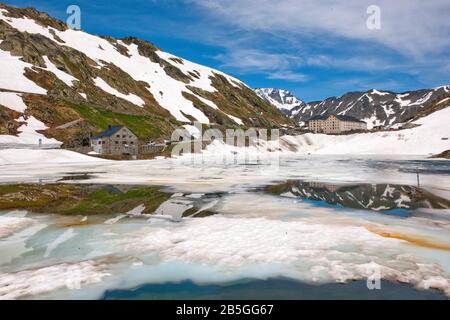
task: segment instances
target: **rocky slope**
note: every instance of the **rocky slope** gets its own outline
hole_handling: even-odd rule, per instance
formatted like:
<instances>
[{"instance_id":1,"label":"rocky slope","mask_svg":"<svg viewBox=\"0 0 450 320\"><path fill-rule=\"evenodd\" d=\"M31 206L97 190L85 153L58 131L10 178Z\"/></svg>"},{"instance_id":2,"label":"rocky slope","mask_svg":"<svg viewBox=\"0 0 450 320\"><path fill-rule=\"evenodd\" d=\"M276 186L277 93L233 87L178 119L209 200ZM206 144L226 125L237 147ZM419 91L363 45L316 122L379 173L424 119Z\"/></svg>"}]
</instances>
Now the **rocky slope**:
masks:
<instances>
[{"instance_id":1,"label":"rocky slope","mask_svg":"<svg viewBox=\"0 0 450 320\"><path fill-rule=\"evenodd\" d=\"M122 39L94 36L82 31L68 29L64 23L36 10L15 8L0 4L0 106L0 143L35 143L38 138L47 143L62 141L67 145L73 144L75 135L82 138L87 129L99 132L111 124L122 124L127 126L143 140L160 137L169 137L174 127L198 121L208 126L278 126L292 123L279 110L259 97L241 81L216 70L196 64L162 51L151 43L131 37ZM68 123L77 124L71 127Z\"/></svg>"},{"instance_id":2,"label":"rocky slope","mask_svg":"<svg viewBox=\"0 0 450 320\"><path fill-rule=\"evenodd\" d=\"M450 86L442 86L432 89L428 89L398 93L383 91L379 91L374 89L366 92L350 92L338 97L331 97L321 101L316 101L305 103L287 90L268 88L254 90L259 96L276 107L289 117L293 119L301 126L305 125L306 121L315 116L337 114L351 116L366 122L369 128L380 126L384 128L394 128L411 121L427 115L450 105Z\"/></svg>"},{"instance_id":3,"label":"rocky slope","mask_svg":"<svg viewBox=\"0 0 450 320\"><path fill-rule=\"evenodd\" d=\"M259 97L260 97L275 106L286 115L290 115L292 109L298 109L302 107L306 107L306 103L296 97L290 92L286 90L281 89L267 88L259 88L255 90L255 91Z\"/></svg>"},{"instance_id":4,"label":"rocky slope","mask_svg":"<svg viewBox=\"0 0 450 320\"><path fill-rule=\"evenodd\" d=\"M290 115L296 122L302 125L310 118L314 116L334 114L351 116L366 122L369 128L376 126L380 126L384 128L396 127L404 123L424 116L441 109L450 105L450 86L444 86L432 89L421 90L398 93L384 91L372 90L365 92L353 92L347 93L339 97L331 97L321 101L310 102L299 106L292 109Z\"/></svg>"}]
</instances>

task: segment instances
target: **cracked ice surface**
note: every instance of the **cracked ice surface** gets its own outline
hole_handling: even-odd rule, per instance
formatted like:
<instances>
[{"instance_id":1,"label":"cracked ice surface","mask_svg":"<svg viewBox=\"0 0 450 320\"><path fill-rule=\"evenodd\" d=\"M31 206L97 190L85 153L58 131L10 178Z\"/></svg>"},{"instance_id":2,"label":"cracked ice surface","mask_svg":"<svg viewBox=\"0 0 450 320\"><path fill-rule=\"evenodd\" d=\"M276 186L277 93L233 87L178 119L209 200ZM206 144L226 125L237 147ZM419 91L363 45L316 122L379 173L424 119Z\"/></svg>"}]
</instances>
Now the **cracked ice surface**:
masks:
<instances>
[{"instance_id":1,"label":"cracked ice surface","mask_svg":"<svg viewBox=\"0 0 450 320\"><path fill-rule=\"evenodd\" d=\"M263 193L261 187L290 179L304 179L342 183L368 182L416 184L416 167L420 168L422 186L447 199L450 184L448 162L406 158L314 157L293 155L280 158L280 166L272 166L265 163L246 164L239 163L223 164L203 155L203 165L192 164L187 158L134 162L43 163L0 166L0 182L54 182L69 173L91 172L92 179L70 183L119 183L159 185L178 193L159 209L159 215L169 213L175 202L176 209L189 208L192 201L216 192L224 193L208 202L208 209L218 215L201 218L183 218L178 222L150 218L146 215L126 215L113 223L104 223L122 215L93 217L0 213L0 230L5 230L0 243L0 298L100 298L106 289L132 288L145 283L164 283L190 279L199 283L222 283L246 278L263 279L282 276L313 283L331 283L365 279L376 269L384 279L407 283L419 289L437 289L450 296L450 263L449 246L450 210L418 209L410 218L401 218L368 211L345 208L319 207L300 199ZM79 270L83 273L73 285L68 271ZM47 274L50 281L42 282L43 274Z\"/></svg>"}]
</instances>

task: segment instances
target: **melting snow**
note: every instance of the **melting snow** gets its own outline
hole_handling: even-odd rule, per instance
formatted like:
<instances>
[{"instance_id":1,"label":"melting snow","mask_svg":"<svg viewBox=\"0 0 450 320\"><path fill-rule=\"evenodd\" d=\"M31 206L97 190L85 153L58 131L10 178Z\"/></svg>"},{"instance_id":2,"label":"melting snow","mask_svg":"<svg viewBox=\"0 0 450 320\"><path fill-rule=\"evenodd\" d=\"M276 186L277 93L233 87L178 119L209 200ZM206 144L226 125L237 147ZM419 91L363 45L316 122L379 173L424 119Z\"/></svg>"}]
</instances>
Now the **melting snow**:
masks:
<instances>
[{"instance_id":1,"label":"melting snow","mask_svg":"<svg viewBox=\"0 0 450 320\"><path fill-rule=\"evenodd\" d=\"M107 271L106 265L93 261L83 261L76 263L66 263L45 267L25 270L14 273L0 273L0 299L14 299L25 298L31 296L37 296L60 289L79 289L82 287L96 283L101 282L103 278L111 274Z\"/></svg>"},{"instance_id":2,"label":"melting snow","mask_svg":"<svg viewBox=\"0 0 450 320\"><path fill-rule=\"evenodd\" d=\"M24 62L20 60L20 57L14 57L8 52L0 50L0 68L2 75L0 78L0 88L9 90L18 91L41 94L46 94L48 91L40 87L32 81L24 76L25 68L29 68L33 67L32 65Z\"/></svg>"},{"instance_id":3,"label":"melting snow","mask_svg":"<svg viewBox=\"0 0 450 320\"><path fill-rule=\"evenodd\" d=\"M15 232L30 226L36 222L32 219L28 218L16 217L0 216L0 239L8 237L14 234Z\"/></svg>"},{"instance_id":4,"label":"melting snow","mask_svg":"<svg viewBox=\"0 0 450 320\"><path fill-rule=\"evenodd\" d=\"M57 78L64 82L65 83L69 86L72 86L73 84L72 82L77 80L79 80L74 77L61 70L60 70L51 62L47 56L43 56L43 58L47 67L46 70L47 70L55 74Z\"/></svg>"},{"instance_id":5,"label":"melting snow","mask_svg":"<svg viewBox=\"0 0 450 320\"><path fill-rule=\"evenodd\" d=\"M2 105L8 108L16 111L22 113L26 110L27 106L24 103L20 94L9 92L0 92L0 105Z\"/></svg>"},{"instance_id":6,"label":"melting snow","mask_svg":"<svg viewBox=\"0 0 450 320\"><path fill-rule=\"evenodd\" d=\"M56 35L64 41L64 45L82 52L97 62L100 67L103 61L112 63L126 72L137 81L147 82L150 86L149 90L160 105L167 110L178 120L184 122L191 122L184 114L189 115L203 123L209 123L207 116L200 110L195 107L192 102L184 97L181 93L186 92L191 93L186 84L167 75L164 69L158 63L154 63L138 53L137 45L133 44L129 45L122 43L128 50L130 57L120 54L113 45L106 40L80 31L70 29L62 32L50 27L46 28L39 25L33 20L26 18L11 18L8 23L20 31L35 34L40 34L54 41L56 41L50 31L54 31ZM170 63L176 66L184 73L199 71L199 77L188 84L211 92L217 91L211 85L210 77L215 73L223 75L234 86L239 87L244 84L236 79L213 69L201 66L183 59L182 65L168 58L178 58L158 50L157 54ZM4 87L27 92L46 93L46 91L27 81L23 82L21 86L16 85L21 83L22 77ZM124 96L104 85L105 90L138 105L143 105L143 100L133 95ZM17 72L17 67L22 69L26 66L32 66L13 58L17 66L9 72L16 77L24 72ZM196 96L211 108L218 108L212 101ZM5 16L0 13L0 18L7 20ZM9 83L9 77L1 77L3 79L7 78ZM9 61L6 65L12 65ZM57 77L63 77L60 73ZM4 83L0 83L1 88ZM28 86L23 85L28 82Z\"/></svg>"},{"instance_id":7,"label":"melting snow","mask_svg":"<svg viewBox=\"0 0 450 320\"><path fill-rule=\"evenodd\" d=\"M138 107L143 107L145 104L144 100L136 95L130 93L130 94L126 95L120 92L108 84L102 79L98 77L94 79L95 84L100 88L106 92L123 99L128 101L135 105L140 106Z\"/></svg>"}]
</instances>

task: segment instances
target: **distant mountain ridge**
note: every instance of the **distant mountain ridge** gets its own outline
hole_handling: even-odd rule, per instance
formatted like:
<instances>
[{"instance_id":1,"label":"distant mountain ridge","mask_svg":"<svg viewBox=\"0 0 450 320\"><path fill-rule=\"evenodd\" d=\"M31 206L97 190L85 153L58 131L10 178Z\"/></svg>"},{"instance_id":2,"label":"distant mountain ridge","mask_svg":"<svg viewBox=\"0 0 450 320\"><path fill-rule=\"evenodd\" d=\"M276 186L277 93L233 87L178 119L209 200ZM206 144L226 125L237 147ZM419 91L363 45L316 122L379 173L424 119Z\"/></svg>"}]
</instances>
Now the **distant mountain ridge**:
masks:
<instances>
[{"instance_id":1,"label":"distant mountain ridge","mask_svg":"<svg viewBox=\"0 0 450 320\"><path fill-rule=\"evenodd\" d=\"M338 97L331 97L321 101L303 102L294 107L290 108L291 104L286 105L287 116L295 120L298 125L303 126L310 118L318 116L339 115L350 116L363 121L367 123L369 128L377 126L385 128L394 128L409 121L426 115L450 105L450 86L446 85L431 89L425 89L398 93L387 91L381 91L374 89L364 92L350 92ZM280 109L284 108L281 101L272 102L270 99L265 99ZM274 92L281 91L278 89L265 89L265 92ZM261 92L257 89L257 93L261 96ZM277 96L274 93L270 96ZM297 97L297 101L301 101Z\"/></svg>"},{"instance_id":2,"label":"distant mountain ridge","mask_svg":"<svg viewBox=\"0 0 450 320\"><path fill-rule=\"evenodd\" d=\"M269 88L259 88L254 90L259 97L260 97L275 106L286 115L290 115L292 109L307 105L304 102L296 97L289 91L281 89Z\"/></svg>"}]
</instances>

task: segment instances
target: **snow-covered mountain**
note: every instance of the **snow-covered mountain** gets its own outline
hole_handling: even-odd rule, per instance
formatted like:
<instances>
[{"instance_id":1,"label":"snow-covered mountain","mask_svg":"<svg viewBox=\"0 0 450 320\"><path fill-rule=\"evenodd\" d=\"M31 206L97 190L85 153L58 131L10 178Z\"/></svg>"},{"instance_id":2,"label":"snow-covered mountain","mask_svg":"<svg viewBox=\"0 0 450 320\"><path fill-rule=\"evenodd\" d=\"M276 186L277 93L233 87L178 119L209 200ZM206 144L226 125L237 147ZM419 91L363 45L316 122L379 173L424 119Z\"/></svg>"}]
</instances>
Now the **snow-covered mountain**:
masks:
<instances>
[{"instance_id":1,"label":"snow-covered mountain","mask_svg":"<svg viewBox=\"0 0 450 320\"><path fill-rule=\"evenodd\" d=\"M0 132L1 142L20 143L35 143L38 137L45 143L59 141L73 141L74 136L80 133L80 129L66 125L74 122L101 132L109 124L122 124L127 126L142 139L169 136L175 127L197 121L208 125L231 126L280 125L289 124L290 120L270 104L258 97L249 87L239 80L222 72L186 60L165 52L148 42L131 37L120 39L92 35L82 31L68 29L64 23L34 9L21 9L0 4L0 106Z\"/></svg>"},{"instance_id":2,"label":"snow-covered mountain","mask_svg":"<svg viewBox=\"0 0 450 320\"><path fill-rule=\"evenodd\" d=\"M351 116L366 122L369 128L376 126L381 126L385 128L394 127L398 125L426 115L450 105L450 86L442 86L433 89L429 89L397 93L386 91L379 91L374 89L366 92L353 92L347 93L339 97L331 97L321 101L316 101L301 105L292 109L290 115L298 123L302 124L313 116L334 114Z\"/></svg>"},{"instance_id":3,"label":"snow-covered mountain","mask_svg":"<svg viewBox=\"0 0 450 320\"><path fill-rule=\"evenodd\" d=\"M369 210L381 212L397 209L410 209L427 208L446 209L450 208L450 201L413 186L388 184L372 184L336 185L324 183L301 181L290 181L282 184L268 187L268 191L285 197L305 199L316 201L322 201L329 204L358 209Z\"/></svg>"},{"instance_id":4,"label":"snow-covered mountain","mask_svg":"<svg viewBox=\"0 0 450 320\"><path fill-rule=\"evenodd\" d=\"M291 92L282 89L268 88L259 88L254 90L259 97L260 97L275 106L285 114L290 115L291 110L295 108L299 108L307 105L303 101L294 96Z\"/></svg>"}]
</instances>

